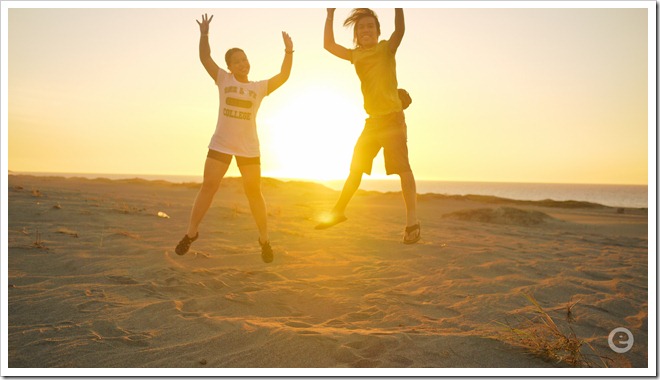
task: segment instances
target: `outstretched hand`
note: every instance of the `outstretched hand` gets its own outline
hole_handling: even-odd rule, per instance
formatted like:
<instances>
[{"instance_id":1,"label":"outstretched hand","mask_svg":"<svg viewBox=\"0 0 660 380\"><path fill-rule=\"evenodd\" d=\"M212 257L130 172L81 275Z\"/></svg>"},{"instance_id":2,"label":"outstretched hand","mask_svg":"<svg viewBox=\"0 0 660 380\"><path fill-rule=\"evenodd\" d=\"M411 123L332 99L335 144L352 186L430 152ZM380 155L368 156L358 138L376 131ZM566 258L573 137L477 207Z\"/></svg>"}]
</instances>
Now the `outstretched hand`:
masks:
<instances>
[{"instance_id":1,"label":"outstretched hand","mask_svg":"<svg viewBox=\"0 0 660 380\"><path fill-rule=\"evenodd\" d=\"M283 39L285 47L285 50L289 52L293 51L293 43L291 38L287 33L283 31L282 34Z\"/></svg>"},{"instance_id":2,"label":"outstretched hand","mask_svg":"<svg viewBox=\"0 0 660 380\"><path fill-rule=\"evenodd\" d=\"M209 25L213 17L213 15L212 14L210 18L205 14L203 15L202 16L202 22L196 20L198 24L200 27L200 33L203 34L208 34L209 32Z\"/></svg>"}]
</instances>

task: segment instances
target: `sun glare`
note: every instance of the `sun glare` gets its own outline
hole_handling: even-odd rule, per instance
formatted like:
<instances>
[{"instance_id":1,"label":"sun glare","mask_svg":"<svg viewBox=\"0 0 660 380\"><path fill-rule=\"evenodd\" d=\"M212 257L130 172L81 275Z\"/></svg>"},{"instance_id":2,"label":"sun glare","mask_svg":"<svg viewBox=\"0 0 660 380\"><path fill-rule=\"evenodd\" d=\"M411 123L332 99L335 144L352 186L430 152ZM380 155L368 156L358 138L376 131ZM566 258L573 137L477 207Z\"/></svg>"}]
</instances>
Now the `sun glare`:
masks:
<instances>
[{"instance_id":1,"label":"sun glare","mask_svg":"<svg viewBox=\"0 0 660 380\"><path fill-rule=\"evenodd\" d=\"M355 142L362 129L365 117L361 97L343 94L330 86L309 86L291 92L291 96L278 102L266 113L261 114L262 120L261 135L263 155L268 162L268 167L264 166L264 175L273 177L318 180L341 179L347 176Z\"/></svg>"}]
</instances>

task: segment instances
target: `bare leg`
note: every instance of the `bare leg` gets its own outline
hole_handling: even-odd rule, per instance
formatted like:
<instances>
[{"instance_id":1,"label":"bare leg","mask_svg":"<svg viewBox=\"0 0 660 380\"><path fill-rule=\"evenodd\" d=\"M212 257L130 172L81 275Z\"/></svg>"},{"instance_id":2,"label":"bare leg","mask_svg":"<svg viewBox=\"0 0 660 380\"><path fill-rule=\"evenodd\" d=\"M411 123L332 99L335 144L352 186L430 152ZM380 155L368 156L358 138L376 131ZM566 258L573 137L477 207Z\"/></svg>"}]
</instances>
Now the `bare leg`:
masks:
<instances>
[{"instance_id":1,"label":"bare leg","mask_svg":"<svg viewBox=\"0 0 660 380\"><path fill-rule=\"evenodd\" d=\"M404 243L410 244L418 241L421 236L421 232L416 211L416 200L417 196L416 191L416 185L413 173L411 172L400 173L402 192L406 208L406 228L404 236Z\"/></svg>"},{"instance_id":2,"label":"bare leg","mask_svg":"<svg viewBox=\"0 0 660 380\"><path fill-rule=\"evenodd\" d=\"M210 206L223 178L227 171L229 164L208 157L205 164L203 184L198 193L194 203L190 218L187 235L192 238L197 236L199 226Z\"/></svg>"},{"instance_id":3,"label":"bare leg","mask_svg":"<svg viewBox=\"0 0 660 380\"><path fill-rule=\"evenodd\" d=\"M362 172L356 171L351 171L347 179L344 184L340 197L331 212L332 213L314 228L319 229L325 229L335 225L346 220L345 213L345 209L360 185L362 177Z\"/></svg>"},{"instance_id":4,"label":"bare leg","mask_svg":"<svg viewBox=\"0 0 660 380\"><path fill-rule=\"evenodd\" d=\"M362 172L352 171L349 175L343 187L341 195L333 209L332 212L335 215L339 215L343 216L346 208L348 204L361 184Z\"/></svg>"},{"instance_id":5,"label":"bare leg","mask_svg":"<svg viewBox=\"0 0 660 380\"><path fill-rule=\"evenodd\" d=\"M417 194L416 189L416 185L414 176L412 172L400 173L402 193L404 200L406 208L406 216L407 222L406 226L412 226L417 223L416 202Z\"/></svg>"},{"instance_id":6,"label":"bare leg","mask_svg":"<svg viewBox=\"0 0 660 380\"><path fill-rule=\"evenodd\" d=\"M261 166L257 164L252 165L246 165L239 167L242 175L245 194L247 196L251 211L259 232L259 242L263 244L267 243L269 240L267 220L267 213L266 204L261 189Z\"/></svg>"}]
</instances>

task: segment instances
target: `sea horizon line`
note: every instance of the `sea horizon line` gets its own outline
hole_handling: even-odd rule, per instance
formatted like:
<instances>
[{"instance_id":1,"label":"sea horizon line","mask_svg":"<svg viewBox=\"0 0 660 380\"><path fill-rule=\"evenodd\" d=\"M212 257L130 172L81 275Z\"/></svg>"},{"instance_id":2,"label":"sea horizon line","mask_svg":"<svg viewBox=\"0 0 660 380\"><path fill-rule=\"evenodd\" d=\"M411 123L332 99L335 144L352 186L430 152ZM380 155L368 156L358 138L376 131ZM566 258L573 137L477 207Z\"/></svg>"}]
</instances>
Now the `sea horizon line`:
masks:
<instances>
[{"instance_id":1,"label":"sea horizon line","mask_svg":"<svg viewBox=\"0 0 660 380\"><path fill-rule=\"evenodd\" d=\"M8 170L8 175L58 176L65 177L99 178L116 179L128 179L137 178L147 180L163 180L171 183L175 178L180 180L187 179L197 179L201 182L203 178L203 174L157 174L135 173L103 173L81 172L60 172ZM569 186L573 185L582 186L616 186L649 187L648 183L626 183L582 182L545 182L506 180L487 180L465 179L441 179L415 178L419 182L465 183L480 184L507 184L514 185L518 184L523 185L527 184L534 185L564 185ZM262 178L271 178L284 181L302 181L320 183L343 181L347 178L331 178L327 179L319 178L309 178L281 176L262 174ZM388 176L373 175L363 177L363 181L400 181L392 175ZM240 175L227 175L226 178L236 177L240 177Z\"/></svg>"}]
</instances>

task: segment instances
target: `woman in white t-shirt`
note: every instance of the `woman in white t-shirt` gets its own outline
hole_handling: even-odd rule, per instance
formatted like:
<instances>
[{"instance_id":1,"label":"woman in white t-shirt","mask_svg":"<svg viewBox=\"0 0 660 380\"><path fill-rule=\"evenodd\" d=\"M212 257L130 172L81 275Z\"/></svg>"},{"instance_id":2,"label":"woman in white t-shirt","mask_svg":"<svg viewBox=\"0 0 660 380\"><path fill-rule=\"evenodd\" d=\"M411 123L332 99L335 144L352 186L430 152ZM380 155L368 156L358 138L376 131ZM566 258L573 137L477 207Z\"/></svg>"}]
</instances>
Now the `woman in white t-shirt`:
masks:
<instances>
[{"instance_id":1,"label":"woman in white t-shirt","mask_svg":"<svg viewBox=\"0 0 660 380\"><path fill-rule=\"evenodd\" d=\"M208 34L209 26L213 16L209 17L205 14L199 24L201 33L199 48L200 59L207 72L214 80L218 88L220 98L218 119L215 132L211 139L205 165L203 183L194 203L187 232L176 248L176 254L183 255L189 250L190 246L199 236L198 227L209 208L223 178L227 171L234 155L243 179L245 193L248 199L252 213L259 231L259 242L262 252L262 258L266 263L274 260L268 234L266 205L261 189L261 172L259 142L256 127L256 116L262 99L284 84L289 77L292 68L293 44L289 34L282 32L285 49L285 54L280 73L267 80L253 82L248 80L250 64L246 55L241 49L234 48L227 51L225 59L229 72L222 69L211 58Z\"/></svg>"}]
</instances>

